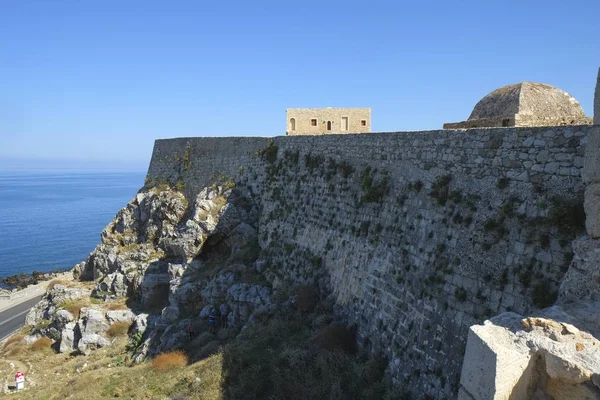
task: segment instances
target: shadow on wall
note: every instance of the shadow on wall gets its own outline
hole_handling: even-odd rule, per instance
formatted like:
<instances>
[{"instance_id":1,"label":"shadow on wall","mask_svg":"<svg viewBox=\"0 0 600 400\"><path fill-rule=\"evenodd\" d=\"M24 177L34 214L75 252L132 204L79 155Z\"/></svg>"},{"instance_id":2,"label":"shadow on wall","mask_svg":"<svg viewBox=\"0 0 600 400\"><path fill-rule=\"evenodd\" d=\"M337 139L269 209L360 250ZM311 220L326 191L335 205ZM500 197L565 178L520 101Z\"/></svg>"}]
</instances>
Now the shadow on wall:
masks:
<instances>
[{"instance_id":1,"label":"shadow on wall","mask_svg":"<svg viewBox=\"0 0 600 400\"><path fill-rule=\"evenodd\" d=\"M272 298L271 286L264 277L267 267L262 259L265 255L257 240L259 210L248 188L233 189L222 209L218 222L205 241L196 257L189 261L168 250L164 258L152 264L140 284L140 295L128 303L139 313L151 313L146 334L138 343L137 355L140 360L145 352L151 358L166 352L183 351L191 364L209 358L217 365L221 365L221 392L224 399L284 398L289 399L346 398L353 392L367 399L400 398L390 391L391 385L384 378L385 360L367 360L356 356L356 330L332 323L332 303L321 299L318 292L308 284L279 299ZM189 210L175 229L185 229L196 210ZM217 312L214 327L209 322L212 308ZM223 305L229 310L226 317L217 314Z\"/></svg>"}]
</instances>

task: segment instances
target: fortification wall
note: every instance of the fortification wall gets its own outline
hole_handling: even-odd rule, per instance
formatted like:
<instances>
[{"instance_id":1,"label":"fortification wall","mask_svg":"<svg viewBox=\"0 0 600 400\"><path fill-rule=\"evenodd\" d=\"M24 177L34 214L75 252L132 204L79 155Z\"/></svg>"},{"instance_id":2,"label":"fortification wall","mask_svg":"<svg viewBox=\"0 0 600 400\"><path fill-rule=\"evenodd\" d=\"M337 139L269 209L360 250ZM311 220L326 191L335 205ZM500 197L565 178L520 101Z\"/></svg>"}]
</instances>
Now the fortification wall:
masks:
<instances>
[{"instance_id":1,"label":"fortification wall","mask_svg":"<svg viewBox=\"0 0 600 400\"><path fill-rule=\"evenodd\" d=\"M349 323L357 325L360 347L369 354L387 356L391 376L409 391L439 398L453 398L457 392L468 327L502 311L513 310L522 314L551 303L558 285L572 258L571 241L583 232L581 171L588 137L600 134L599 127L583 126L533 128L503 128L456 131L407 132L360 135L276 137L271 142L266 138L188 138L157 141L147 177L148 186L167 182L181 187L189 196L215 182L232 180L250 189L261 207L259 235L261 246L268 251L272 286L282 291L304 281L318 286L335 300L337 311Z\"/></svg>"},{"instance_id":2,"label":"fortification wall","mask_svg":"<svg viewBox=\"0 0 600 400\"><path fill-rule=\"evenodd\" d=\"M593 123L597 125L600 125L600 69L599 67L597 82L595 91L594 104L594 114Z\"/></svg>"}]
</instances>

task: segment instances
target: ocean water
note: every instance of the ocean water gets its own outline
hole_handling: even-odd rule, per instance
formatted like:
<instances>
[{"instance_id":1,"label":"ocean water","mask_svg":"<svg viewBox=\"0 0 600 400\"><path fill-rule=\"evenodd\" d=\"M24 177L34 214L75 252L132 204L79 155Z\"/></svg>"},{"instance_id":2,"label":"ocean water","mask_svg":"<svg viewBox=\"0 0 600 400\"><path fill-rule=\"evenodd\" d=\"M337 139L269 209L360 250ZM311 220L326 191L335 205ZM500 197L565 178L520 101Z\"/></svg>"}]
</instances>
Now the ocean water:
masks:
<instances>
[{"instance_id":1,"label":"ocean water","mask_svg":"<svg viewBox=\"0 0 600 400\"><path fill-rule=\"evenodd\" d=\"M143 185L145 174L141 172L131 173L107 173L48 171L26 172L0 171L0 278L23 272L29 273L33 271L49 272L58 269L67 269L84 260L100 241L100 233L121 208L125 207Z\"/></svg>"}]
</instances>

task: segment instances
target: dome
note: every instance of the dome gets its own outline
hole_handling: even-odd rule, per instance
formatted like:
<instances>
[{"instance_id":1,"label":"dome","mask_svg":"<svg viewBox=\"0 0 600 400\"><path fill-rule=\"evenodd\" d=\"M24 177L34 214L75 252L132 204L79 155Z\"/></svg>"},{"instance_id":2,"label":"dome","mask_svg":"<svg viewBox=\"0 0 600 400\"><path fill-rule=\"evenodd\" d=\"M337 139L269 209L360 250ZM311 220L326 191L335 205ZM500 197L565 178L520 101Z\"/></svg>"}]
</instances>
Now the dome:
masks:
<instances>
[{"instance_id":1,"label":"dome","mask_svg":"<svg viewBox=\"0 0 600 400\"><path fill-rule=\"evenodd\" d=\"M492 118L512 115L516 114L537 116L538 118L581 117L585 115L578 101L567 93L555 87L541 83L523 82L517 84L505 86L495 90L486 96L477 103L469 119Z\"/></svg>"},{"instance_id":2,"label":"dome","mask_svg":"<svg viewBox=\"0 0 600 400\"><path fill-rule=\"evenodd\" d=\"M493 91L481 99L475 106L468 120L457 123L444 124L445 129L456 128L492 127L511 126L539 126L577 124L590 124L590 118L586 117L582 108L576 99L560 89L546 84L529 82L523 82L506 86Z\"/></svg>"}]
</instances>

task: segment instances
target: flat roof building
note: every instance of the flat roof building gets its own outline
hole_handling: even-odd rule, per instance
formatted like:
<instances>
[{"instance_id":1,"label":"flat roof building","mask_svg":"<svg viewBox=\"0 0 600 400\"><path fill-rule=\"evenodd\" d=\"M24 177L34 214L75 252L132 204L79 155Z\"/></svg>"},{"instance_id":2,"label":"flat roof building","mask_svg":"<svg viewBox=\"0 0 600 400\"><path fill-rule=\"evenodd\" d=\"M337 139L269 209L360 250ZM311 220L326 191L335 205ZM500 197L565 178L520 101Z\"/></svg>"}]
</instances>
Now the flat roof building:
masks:
<instances>
[{"instance_id":1,"label":"flat roof building","mask_svg":"<svg viewBox=\"0 0 600 400\"><path fill-rule=\"evenodd\" d=\"M287 123L286 135L307 135L340 134L367 133L371 131L371 108L289 108L286 111Z\"/></svg>"}]
</instances>

